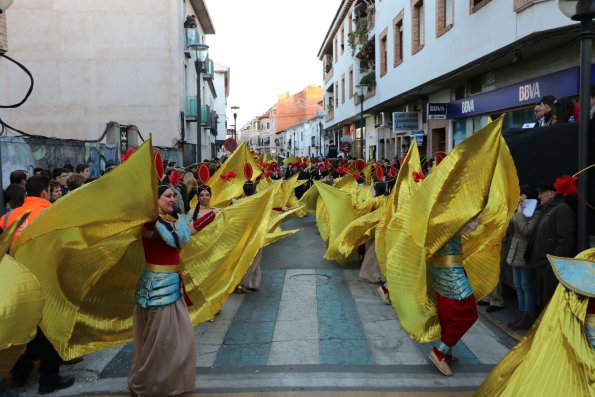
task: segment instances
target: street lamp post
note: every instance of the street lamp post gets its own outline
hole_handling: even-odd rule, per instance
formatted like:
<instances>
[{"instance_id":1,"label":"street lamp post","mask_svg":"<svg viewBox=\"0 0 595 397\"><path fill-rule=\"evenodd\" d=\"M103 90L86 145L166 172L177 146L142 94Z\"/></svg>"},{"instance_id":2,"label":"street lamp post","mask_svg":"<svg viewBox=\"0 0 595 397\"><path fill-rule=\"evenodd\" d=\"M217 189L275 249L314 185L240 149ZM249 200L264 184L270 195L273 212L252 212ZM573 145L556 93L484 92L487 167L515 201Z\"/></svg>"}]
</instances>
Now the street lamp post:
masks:
<instances>
[{"instance_id":1,"label":"street lamp post","mask_svg":"<svg viewBox=\"0 0 595 397\"><path fill-rule=\"evenodd\" d=\"M190 47L195 49L196 55L195 63L197 91L196 100L196 109L197 133L196 156L196 163L201 163L202 131L202 123L201 100L201 75L204 61L206 60L209 46L204 44L191 44Z\"/></svg>"},{"instance_id":2,"label":"street lamp post","mask_svg":"<svg viewBox=\"0 0 595 397\"><path fill-rule=\"evenodd\" d=\"M231 108L233 112L234 122L234 138L237 142L237 112L240 108L237 106L232 106Z\"/></svg>"},{"instance_id":3,"label":"street lamp post","mask_svg":"<svg viewBox=\"0 0 595 397\"><path fill-rule=\"evenodd\" d=\"M356 87L357 88L360 102L360 130L361 140L358 146L358 158L364 159L365 129L363 115L363 106L364 100L368 90L368 84L357 84Z\"/></svg>"},{"instance_id":4,"label":"street lamp post","mask_svg":"<svg viewBox=\"0 0 595 397\"><path fill-rule=\"evenodd\" d=\"M590 107L591 65L593 32L592 31L592 20L595 16L595 1L589 0L557 0L558 7L562 13L573 20L580 21L580 88L579 97L580 109L579 132L579 147L578 166L579 170L585 169L588 165L588 144L590 117ZM588 215L585 200L588 200L588 179L586 175L578 176L578 189L582 197L578 202L578 216L577 245L580 252L590 247L589 246Z\"/></svg>"}]
</instances>

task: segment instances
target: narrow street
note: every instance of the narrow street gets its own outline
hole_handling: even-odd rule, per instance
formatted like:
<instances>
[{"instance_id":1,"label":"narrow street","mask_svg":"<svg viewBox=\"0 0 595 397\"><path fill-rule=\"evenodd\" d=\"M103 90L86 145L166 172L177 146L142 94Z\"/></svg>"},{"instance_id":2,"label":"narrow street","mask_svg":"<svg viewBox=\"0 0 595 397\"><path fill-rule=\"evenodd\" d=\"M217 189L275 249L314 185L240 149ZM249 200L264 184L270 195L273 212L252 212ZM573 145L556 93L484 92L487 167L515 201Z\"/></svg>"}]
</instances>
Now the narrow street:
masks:
<instances>
[{"instance_id":1,"label":"narrow street","mask_svg":"<svg viewBox=\"0 0 595 397\"><path fill-rule=\"evenodd\" d=\"M471 395L498 361L504 356L515 341L481 317L453 351L459 361L451 365L456 376L444 378L425 358L430 346L413 342L402 329L392 307L384 304L376 292L377 286L359 278L357 266L343 268L322 258L325 248L316 230L314 216L289 221L284 228L301 228L301 232L265 248L262 263L263 279L260 291L245 295L232 294L215 320L195 327L197 350L197 395L248 396L304 395L326 397L336 396L452 396ZM73 387L53 394L63 396L109 394L114 395L127 393L126 379L132 357L133 345L127 345L86 356L83 362L71 367L63 367L62 373L77 375L77 382ZM22 395L37 395L37 383L34 376Z\"/></svg>"}]
</instances>

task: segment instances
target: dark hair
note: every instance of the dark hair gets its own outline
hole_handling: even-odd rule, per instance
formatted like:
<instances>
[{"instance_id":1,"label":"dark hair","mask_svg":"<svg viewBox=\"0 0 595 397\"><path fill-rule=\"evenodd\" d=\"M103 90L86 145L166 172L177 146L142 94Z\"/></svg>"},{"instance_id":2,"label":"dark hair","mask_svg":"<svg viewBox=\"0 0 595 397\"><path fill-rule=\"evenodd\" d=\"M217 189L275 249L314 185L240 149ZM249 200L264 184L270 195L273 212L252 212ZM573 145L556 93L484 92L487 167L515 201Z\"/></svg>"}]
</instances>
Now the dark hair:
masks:
<instances>
[{"instance_id":1,"label":"dark hair","mask_svg":"<svg viewBox=\"0 0 595 397\"><path fill-rule=\"evenodd\" d=\"M55 181L51 181L50 184L50 194L54 188L57 187L61 189L61 185L57 182Z\"/></svg>"},{"instance_id":2,"label":"dark hair","mask_svg":"<svg viewBox=\"0 0 595 397\"><path fill-rule=\"evenodd\" d=\"M62 168L66 169L67 170L69 171L67 172L74 172L74 166L73 168L72 164L67 163L65 164L64 164Z\"/></svg>"},{"instance_id":3,"label":"dark hair","mask_svg":"<svg viewBox=\"0 0 595 397\"><path fill-rule=\"evenodd\" d=\"M33 173L34 175L38 173L38 172L41 173L45 170L44 169L40 167L35 167L33 171Z\"/></svg>"},{"instance_id":4,"label":"dark hair","mask_svg":"<svg viewBox=\"0 0 595 397\"><path fill-rule=\"evenodd\" d=\"M554 104L556 100L556 97L552 95L547 95L543 97L542 97L540 101L540 103L545 104L551 107L553 107Z\"/></svg>"},{"instance_id":5,"label":"dark hair","mask_svg":"<svg viewBox=\"0 0 595 397\"><path fill-rule=\"evenodd\" d=\"M373 185L374 190L376 194L374 195L378 196L385 195L386 193L386 183L382 182L378 182Z\"/></svg>"},{"instance_id":6,"label":"dark hair","mask_svg":"<svg viewBox=\"0 0 595 397\"><path fill-rule=\"evenodd\" d=\"M44 176L31 176L27 181L25 188L28 196L33 197L41 197L41 194L44 190L49 191L50 179Z\"/></svg>"},{"instance_id":7,"label":"dark hair","mask_svg":"<svg viewBox=\"0 0 595 397\"><path fill-rule=\"evenodd\" d=\"M361 175L356 179L356 180L358 184L363 184L365 181L365 177Z\"/></svg>"},{"instance_id":8,"label":"dark hair","mask_svg":"<svg viewBox=\"0 0 595 397\"><path fill-rule=\"evenodd\" d=\"M70 191L74 190L79 187L83 185L85 181L85 177L79 174L72 174L67 180L67 186Z\"/></svg>"},{"instance_id":9,"label":"dark hair","mask_svg":"<svg viewBox=\"0 0 595 397\"><path fill-rule=\"evenodd\" d=\"M528 199L534 199L537 197L536 190L535 188L528 184L524 184L520 186L520 194L524 194Z\"/></svg>"},{"instance_id":10,"label":"dark hair","mask_svg":"<svg viewBox=\"0 0 595 397\"><path fill-rule=\"evenodd\" d=\"M171 184L164 182L160 182L157 189L158 191L158 198L161 197L166 190L172 187Z\"/></svg>"},{"instance_id":11,"label":"dark hair","mask_svg":"<svg viewBox=\"0 0 595 397\"><path fill-rule=\"evenodd\" d=\"M205 190L208 191L209 194L213 194L211 192L211 188L207 185L202 183L198 185L197 191L197 195L200 195L201 192Z\"/></svg>"},{"instance_id":12,"label":"dark hair","mask_svg":"<svg viewBox=\"0 0 595 397\"><path fill-rule=\"evenodd\" d=\"M54 168L52 171L52 178L55 179L62 174L68 173L69 171L65 168Z\"/></svg>"},{"instance_id":13,"label":"dark hair","mask_svg":"<svg viewBox=\"0 0 595 397\"><path fill-rule=\"evenodd\" d=\"M246 196L251 196L255 191L255 185L253 181L249 180L247 180L244 184L243 186L243 190Z\"/></svg>"},{"instance_id":14,"label":"dark hair","mask_svg":"<svg viewBox=\"0 0 595 397\"><path fill-rule=\"evenodd\" d=\"M22 184L15 183L17 184L12 184L8 186L5 193L7 201L11 209L14 209L23 205L26 195L26 191Z\"/></svg>"},{"instance_id":15,"label":"dark hair","mask_svg":"<svg viewBox=\"0 0 595 397\"><path fill-rule=\"evenodd\" d=\"M78 164L76 167L76 173L80 173L84 172L84 170L89 168L89 165L87 164Z\"/></svg>"},{"instance_id":16,"label":"dark hair","mask_svg":"<svg viewBox=\"0 0 595 397\"><path fill-rule=\"evenodd\" d=\"M27 175L26 171L22 170L16 170L10 173L10 183L13 184L17 184L21 183L22 180L27 180Z\"/></svg>"}]
</instances>

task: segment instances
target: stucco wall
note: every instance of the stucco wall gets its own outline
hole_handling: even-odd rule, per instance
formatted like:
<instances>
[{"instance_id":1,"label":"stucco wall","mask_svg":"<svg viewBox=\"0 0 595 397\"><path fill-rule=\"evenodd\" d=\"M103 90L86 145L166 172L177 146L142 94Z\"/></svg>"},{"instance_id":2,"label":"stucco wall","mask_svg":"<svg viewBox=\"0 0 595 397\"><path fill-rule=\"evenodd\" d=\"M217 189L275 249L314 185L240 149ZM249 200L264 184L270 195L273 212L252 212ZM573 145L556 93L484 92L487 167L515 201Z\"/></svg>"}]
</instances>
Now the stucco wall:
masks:
<instances>
[{"instance_id":1,"label":"stucco wall","mask_svg":"<svg viewBox=\"0 0 595 397\"><path fill-rule=\"evenodd\" d=\"M11 56L23 63L35 77L35 88L30 98L22 107L5 112L2 117L10 124L31 133L64 138L93 139L100 135L107 121L114 120L120 123L137 125L142 132L152 133L155 145L172 146L179 138L180 98L185 96L181 71L183 67L183 34L182 27L185 17L183 7L164 0L133 0L110 2L87 0L57 0L51 1L34 0L23 2L15 2L7 15L8 28L11 33ZM0 80L0 103L13 103L21 99L29 85L27 76L18 68L0 63Z\"/></svg>"},{"instance_id":2,"label":"stucco wall","mask_svg":"<svg viewBox=\"0 0 595 397\"><path fill-rule=\"evenodd\" d=\"M5 14L3 13L4 14L0 14L0 52L7 51L8 49L7 33L6 20Z\"/></svg>"}]
</instances>

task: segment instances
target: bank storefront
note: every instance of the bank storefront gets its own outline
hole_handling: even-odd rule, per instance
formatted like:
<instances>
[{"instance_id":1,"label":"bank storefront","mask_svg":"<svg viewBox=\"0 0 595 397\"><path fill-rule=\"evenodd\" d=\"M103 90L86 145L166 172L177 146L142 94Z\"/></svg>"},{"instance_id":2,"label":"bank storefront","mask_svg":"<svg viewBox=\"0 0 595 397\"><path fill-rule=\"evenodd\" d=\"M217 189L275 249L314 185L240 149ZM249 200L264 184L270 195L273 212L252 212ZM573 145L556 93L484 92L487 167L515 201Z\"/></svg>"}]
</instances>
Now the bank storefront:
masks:
<instances>
[{"instance_id":1,"label":"bank storefront","mask_svg":"<svg viewBox=\"0 0 595 397\"><path fill-rule=\"evenodd\" d=\"M531 123L535 121L534 112L534 106L539 103L541 96L552 95L558 99L578 96L579 88L579 66L523 81L519 83L451 102L447 104L447 116L452 122L452 147L454 147L469 135L486 125L489 116L498 116L502 113L507 113L503 129L520 128L526 123ZM592 75L594 69L592 65Z\"/></svg>"}]
</instances>

